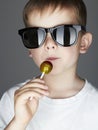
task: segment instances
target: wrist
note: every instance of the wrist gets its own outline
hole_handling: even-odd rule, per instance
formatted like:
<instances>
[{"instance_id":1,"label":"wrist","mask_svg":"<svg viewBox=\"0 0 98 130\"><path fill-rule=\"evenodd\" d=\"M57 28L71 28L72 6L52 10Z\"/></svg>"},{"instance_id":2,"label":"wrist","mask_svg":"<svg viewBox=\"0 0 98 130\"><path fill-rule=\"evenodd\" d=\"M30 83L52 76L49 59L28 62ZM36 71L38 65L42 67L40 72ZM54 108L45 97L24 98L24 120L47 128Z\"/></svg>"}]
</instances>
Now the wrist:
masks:
<instances>
[{"instance_id":1,"label":"wrist","mask_svg":"<svg viewBox=\"0 0 98 130\"><path fill-rule=\"evenodd\" d=\"M27 125L28 124L23 123L19 121L14 118L11 120L11 121L4 130L25 130Z\"/></svg>"}]
</instances>

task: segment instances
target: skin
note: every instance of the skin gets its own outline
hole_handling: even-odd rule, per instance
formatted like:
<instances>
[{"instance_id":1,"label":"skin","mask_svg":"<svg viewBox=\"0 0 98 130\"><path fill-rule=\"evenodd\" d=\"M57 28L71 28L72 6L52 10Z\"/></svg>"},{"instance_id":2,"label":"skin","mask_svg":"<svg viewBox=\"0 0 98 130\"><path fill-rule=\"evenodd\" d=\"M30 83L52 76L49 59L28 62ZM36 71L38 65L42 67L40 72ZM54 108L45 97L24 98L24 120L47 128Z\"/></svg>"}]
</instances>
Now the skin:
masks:
<instances>
[{"instance_id":1,"label":"skin","mask_svg":"<svg viewBox=\"0 0 98 130\"><path fill-rule=\"evenodd\" d=\"M63 47L59 46L55 43L51 37L52 36L48 33L46 39L44 43L40 48L34 49L29 49L29 55L34 61L37 65L39 67L41 66L40 65L43 61L48 60L53 64L53 69L49 74L44 76L43 80L38 78L30 81L15 92L15 115L11 122L9 124L5 129L6 130L10 130L14 129L25 130L26 127L30 121L33 117L37 110L39 101L43 96L47 96L51 98L67 98L75 95L83 88L84 84L84 80L83 80L77 75L76 71L78 59L80 54L86 53L91 43L92 39L92 37L90 33L84 33L86 34L82 36L79 32L79 36L76 42L78 42L77 43L70 47ZM66 10L59 10L59 8L58 8L52 13L50 13L52 9L48 9L41 16L39 12L34 12L29 15L28 24L28 26L35 27L43 27L47 28L52 27L59 25L66 24L78 24L74 13L72 13L72 10L64 9ZM52 59L55 58L55 60Z\"/></svg>"}]
</instances>

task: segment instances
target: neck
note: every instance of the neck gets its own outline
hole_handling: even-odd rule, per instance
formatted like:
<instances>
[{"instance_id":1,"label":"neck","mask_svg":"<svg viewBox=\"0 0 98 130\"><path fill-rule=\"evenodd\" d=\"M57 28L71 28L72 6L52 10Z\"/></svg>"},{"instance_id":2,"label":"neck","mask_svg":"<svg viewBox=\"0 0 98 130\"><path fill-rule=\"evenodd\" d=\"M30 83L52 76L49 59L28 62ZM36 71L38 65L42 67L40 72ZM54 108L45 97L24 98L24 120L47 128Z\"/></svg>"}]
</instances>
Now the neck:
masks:
<instances>
[{"instance_id":1,"label":"neck","mask_svg":"<svg viewBox=\"0 0 98 130\"><path fill-rule=\"evenodd\" d=\"M54 98L67 98L72 96L79 92L83 87L84 83L84 81L77 75L75 75L71 73L72 74L68 74L64 75L66 74L63 74L59 75L61 74L55 75L45 75L44 79L46 83L49 88L49 93L50 93L49 97Z\"/></svg>"}]
</instances>

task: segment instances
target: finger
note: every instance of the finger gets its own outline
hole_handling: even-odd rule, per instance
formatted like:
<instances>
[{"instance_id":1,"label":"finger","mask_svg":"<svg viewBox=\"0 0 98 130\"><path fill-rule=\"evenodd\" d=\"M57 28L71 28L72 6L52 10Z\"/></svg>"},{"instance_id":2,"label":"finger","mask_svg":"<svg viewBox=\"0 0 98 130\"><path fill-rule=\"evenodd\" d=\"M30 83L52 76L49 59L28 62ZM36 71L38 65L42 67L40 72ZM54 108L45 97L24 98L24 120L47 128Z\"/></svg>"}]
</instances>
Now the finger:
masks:
<instances>
[{"instance_id":1,"label":"finger","mask_svg":"<svg viewBox=\"0 0 98 130\"><path fill-rule=\"evenodd\" d=\"M25 88L20 91L18 89L15 93L15 98L17 98L21 95L26 94L26 92L31 92L34 93L32 92L36 93L35 92L40 94L43 95L48 96L49 94L48 90L41 89L37 88Z\"/></svg>"},{"instance_id":2,"label":"finger","mask_svg":"<svg viewBox=\"0 0 98 130\"><path fill-rule=\"evenodd\" d=\"M35 87L44 89L48 89L48 85L47 87L46 84L44 84L36 82L30 82L26 84L19 89L22 89L32 87L34 87L35 89Z\"/></svg>"},{"instance_id":3,"label":"finger","mask_svg":"<svg viewBox=\"0 0 98 130\"><path fill-rule=\"evenodd\" d=\"M30 82L35 82L42 83L42 84L46 82L44 80L39 78L35 78L35 79L30 80Z\"/></svg>"},{"instance_id":4,"label":"finger","mask_svg":"<svg viewBox=\"0 0 98 130\"><path fill-rule=\"evenodd\" d=\"M18 98L16 95L15 100L15 102L19 102L17 103L22 104L23 102L23 104L30 100L32 98L34 98L38 100L42 97L43 97L43 94L39 93L32 91L34 92L30 91L26 91L26 92L19 95L18 94Z\"/></svg>"}]
</instances>

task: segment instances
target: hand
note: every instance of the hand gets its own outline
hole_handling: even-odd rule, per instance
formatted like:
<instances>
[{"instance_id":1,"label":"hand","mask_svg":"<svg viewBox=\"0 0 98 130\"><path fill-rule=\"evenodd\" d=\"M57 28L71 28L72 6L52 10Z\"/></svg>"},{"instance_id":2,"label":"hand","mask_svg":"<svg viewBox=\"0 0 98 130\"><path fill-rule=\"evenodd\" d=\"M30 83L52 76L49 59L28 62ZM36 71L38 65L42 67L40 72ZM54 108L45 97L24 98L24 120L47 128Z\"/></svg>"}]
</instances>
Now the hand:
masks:
<instances>
[{"instance_id":1,"label":"hand","mask_svg":"<svg viewBox=\"0 0 98 130\"><path fill-rule=\"evenodd\" d=\"M45 82L43 80L39 79L35 79L30 81L22 87L20 89L16 90L14 98L15 114L14 121L18 122L22 122L19 124L23 124L27 125L32 118L36 112L38 107L39 101L39 99L43 97L44 95L47 96L49 95L48 88L45 84Z\"/></svg>"}]
</instances>

